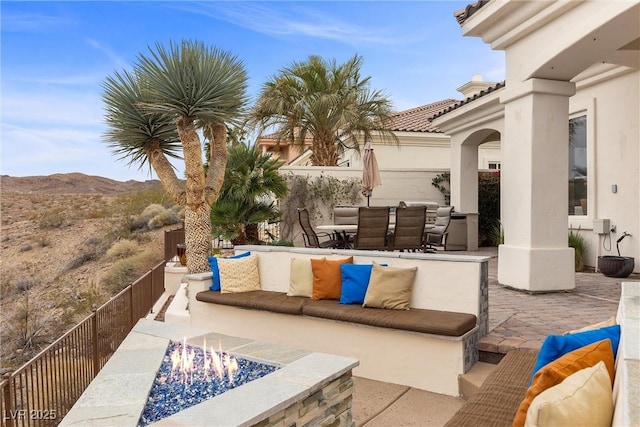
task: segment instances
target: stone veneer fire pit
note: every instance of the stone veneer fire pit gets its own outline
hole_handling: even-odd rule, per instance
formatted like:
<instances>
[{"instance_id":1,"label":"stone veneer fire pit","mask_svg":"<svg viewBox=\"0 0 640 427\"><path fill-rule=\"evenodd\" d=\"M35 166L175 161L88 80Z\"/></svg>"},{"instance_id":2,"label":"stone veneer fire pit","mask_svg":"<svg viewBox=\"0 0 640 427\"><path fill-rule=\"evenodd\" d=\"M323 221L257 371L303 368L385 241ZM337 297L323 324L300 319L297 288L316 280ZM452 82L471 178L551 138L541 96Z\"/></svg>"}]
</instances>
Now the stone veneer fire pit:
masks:
<instances>
[{"instance_id":1,"label":"stone veneer fire pit","mask_svg":"<svg viewBox=\"0 0 640 427\"><path fill-rule=\"evenodd\" d=\"M354 426L351 409L353 386L351 370L358 365L358 360L270 344L142 319L134 328L63 420L60 426L136 426L170 341L181 341L185 339L188 344L200 346L204 340L238 357L280 367L276 371L176 413L149 425L156 426L172 426L181 425L198 426L303 425L311 422L315 425L327 425Z\"/></svg>"}]
</instances>

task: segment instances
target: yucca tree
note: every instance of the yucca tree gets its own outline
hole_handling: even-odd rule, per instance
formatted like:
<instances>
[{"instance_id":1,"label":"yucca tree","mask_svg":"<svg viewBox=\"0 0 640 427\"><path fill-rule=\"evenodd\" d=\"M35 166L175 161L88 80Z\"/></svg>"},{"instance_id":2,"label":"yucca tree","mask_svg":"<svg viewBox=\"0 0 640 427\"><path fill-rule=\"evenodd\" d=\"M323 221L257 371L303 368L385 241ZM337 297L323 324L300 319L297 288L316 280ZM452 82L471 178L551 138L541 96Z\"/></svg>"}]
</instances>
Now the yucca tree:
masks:
<instances>
[{"instance_id":1,"label":"yucca tree","mask_svg":"<svg viewBox=\"0 0 640 427\"><path fill-rule=\"evenodd\" d=\"M358 149L360 143L371 139L374 134L378 134L383 140L397 142L397 136L389 130L391 122L391 103L380 91L370 89L370 77L363 78L360 74L362 58L356 55L342 64L337 64L335 60L327 61L320 57L311 55L305 62L295 62L291 65L280 70L278 74L270 78L262 87L258 100L250 114L250 123L258 126L263 130L275 128L278 141L294 144L304 144L305 138L312 139L312 164L318 166L337 166L339 152L345 148Z\"/></svg>"},{"instance_id":2,"label":"yucca tree","mask_svg":"<svg viewBox=\"0 0 640 427\"><path fill-rule=\"evenodd\" d=\"M268 154L262 153L258 147L242 143L228 147L228 157L224 183L218 199L211 209L211 216L213 227L218 233L232 237L235 244L258 243L257 224L266 221L279 219L279 214L274 199L286 196L288 189L285 180L277 171L284 164Z\"/></svg>"},{"instance_id":3,"label":"yucca tree","mask_svg":"<svg viewBox=\"0 0 640 427\"><path fill-rule=\"evenodd\" d=\"M142 167L148 162L155 171L168 195L178 204L185 207L185 238L187 250L187 266L190 273L209 271L207 256L211 253L211 237L210 208L217 198L223 182L227 157L226 144L227 124L235 124L240 121L246 105L247 74L243 63L228 52L192 40L179 43L171 42L168 49L159 44L146 55L139 54L132 73L123 71L105 79L103 99L106 105L106 119L109 126L104 138L119 158ZM181 157L184 161L186 181L179 180L168 157ZM209 167L206 173L203 166L202 145L198 130L209 140Z\"/></svg>"}]
</instances>

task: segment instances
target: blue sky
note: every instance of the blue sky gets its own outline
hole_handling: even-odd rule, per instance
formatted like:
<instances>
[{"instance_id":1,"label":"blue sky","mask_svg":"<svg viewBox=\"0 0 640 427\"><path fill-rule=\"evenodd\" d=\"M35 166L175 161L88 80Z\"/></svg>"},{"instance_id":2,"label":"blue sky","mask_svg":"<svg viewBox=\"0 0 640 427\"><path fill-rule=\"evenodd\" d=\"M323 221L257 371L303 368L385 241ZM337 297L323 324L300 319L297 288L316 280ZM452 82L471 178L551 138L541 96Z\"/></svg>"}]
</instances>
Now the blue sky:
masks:
<instances>
[{"instance_id":1,"label":"blue sky","mask_svg":"<svg viewBox=\"0 0 640 427\"><path fill-rule=\"evenodd\" d=\"M372 76L372 87L384 91L398 111L449 98L460 98L457 88L479 73L488 81L504 80L504 53L493 51L479 39L463 36L452 13L471 1L302 1L253 2L123 1L92 2L86 1L4 1L0 3L1 19L1 174L15 176L46 175L54 173L80 172L120 180L157 178L146 169L141 171L113 157L101 138L105 130L101 97L103 80L117 70L130 69L138 53L147 53L149 46L187 39L198 40L231 52L245 63L249 76L249 95L255 99L262 83L284 66L313 54L342 62L357 53L363 56L362 76Z\"/></svg>"}]
</instances>

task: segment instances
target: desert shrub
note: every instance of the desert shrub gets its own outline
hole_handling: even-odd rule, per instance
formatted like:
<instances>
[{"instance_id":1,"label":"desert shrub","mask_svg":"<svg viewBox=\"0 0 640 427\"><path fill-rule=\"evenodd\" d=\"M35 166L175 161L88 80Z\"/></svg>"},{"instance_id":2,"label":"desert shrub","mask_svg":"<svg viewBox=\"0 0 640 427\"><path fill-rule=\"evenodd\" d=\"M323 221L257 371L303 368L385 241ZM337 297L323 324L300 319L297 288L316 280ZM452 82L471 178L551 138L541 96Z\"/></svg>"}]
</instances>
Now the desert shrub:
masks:
<instances>
[{"instance_id":1,"label":"desert shrub","mask_svg":"<svg viewBox=\"0 0 640 427\"><path fill-rule=\"evenodd\" d=\"M31 244L28 244L24 245L19 248L19 252L27 252L33 250L33 246Z\"/></svg>"},{"instance_id":2,"label":"desert shrub","mask_svg":"<svg viewBox=\"0 0 640 427\"><path fill-rule=\"evenodd\" d=\"M35 235L34 238L35 242L41 247L49 247L51 244L51 238L48 233L43 232Z\"/></svg>"},{"instance_id":3,"label":"desert shrub","mask_svg":"<svg viewBox=\"0 0 640 427\"><path fill-rule=\"evenodd\" d=\"M60 210L44 211L38 217L38 227L42 229L51 229L60 228L69 224L70 222L67 215L62 211Z\"/></svg>"},{"instance_id":4,"label":"desert shrub","mask_svg":"<svg viewBox=\"0 0 640 427\"><path fill-rule=\"evenodd\" d=\"M78 249L77 255L65 266L64 271L67 271L78 268L87 263L99 259L104 250L105 241L97 238L89 238Z\"/></svg>"},{"instance_id":5,"label":"desert shrub","mask_svg":"<svg viewBox=\"0 0 640 427\"><path fill-rule=\"evenodd\" d=\"M147 250L117 261L113 264L101 279L101 286L112 295L120 291L140 277L154 265L163 256L159 251L151 250Z\"/></svg>"},{"instance_id":6,"label":"desert shrub","mask_svg":"<svg viewBox=\"0 0 640 427\"><path fill-rule=\"evenodd\" d=\"M137 242L127 239L116 241L107 251L105 255L107 260L113 260L120 259L132 256L139 250L139 246Z\"/></svg>"},{"instance_id":7,"label":"desert shrub","mask_svg":"<svg viewBox=\"0 0 640 427\"><path fill-rule=\"evenodd\" d=\"M135 191L118 197L114 203L114 207L125 216L130 217L137 216L147 207L154 204L163 206L164 207L170 207L174 205L173 201L167 196L160 183L159 183L150 187Z\"/></svg>"},{"instance_id":8,"label":"desert shrub","mask_svg":"<svg viewBox=\"0 0 640 427\"><path fill-rule=\"evenodd\" d=\"M29 291L32 288L37 284L37 281L33 278L26 278L18 280L15 284L15 289L21 293Z\"/></svg>"},{"instance_id":9,"label":"desert shrub","mask_svg":"<svg viewBox=\"0 0 640 427\"><path fill-rule=\"evenodd\" d=\"M155 229L163 227L163 226L175 224L181 221L181 219L178 213L171 209L163 209L163 211L159 213L152 218L148 221L147 226L150 229Z\"/></svg>"}]
</instances>

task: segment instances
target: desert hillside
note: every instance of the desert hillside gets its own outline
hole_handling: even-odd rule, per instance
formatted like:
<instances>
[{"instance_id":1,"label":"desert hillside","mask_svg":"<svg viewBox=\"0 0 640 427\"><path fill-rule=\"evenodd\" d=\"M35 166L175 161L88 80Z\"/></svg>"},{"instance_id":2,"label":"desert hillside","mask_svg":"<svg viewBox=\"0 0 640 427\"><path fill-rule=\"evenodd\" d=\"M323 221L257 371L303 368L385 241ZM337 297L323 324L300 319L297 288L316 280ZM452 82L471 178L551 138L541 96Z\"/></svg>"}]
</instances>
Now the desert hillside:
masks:
<instances>
[{"instance_id":1,"label":"desert hillside","mask_svg":"<svg viewBox=\"0 0 640 427\"><path fill-rule=\"evenodd\" d=\"M0 176L0 187L2 192L17 193L38 193L61 194L90 194L115 195L150 187L159 184L158 180L149 180L144 182L134 181L128 181L124 182L102 177L89 175L78 173L69 173L65 174L56 174L45 176L13 177L5 175Z\"/></svg>"},{"instance_id":2,"label":"desert hillside","mask_svg":"<svg viewBox=\"0 0 640 427\"><path fill-rule=\"evenodd\" d=\"M0 321L4 327L0 329L0 372L14 369L90 313L91 307L100 305L163 258L163 224L179 221L179 211L169 202L158 181L138 182L134 181L122 182L100 177L75 173L27 177L0 176L0 215L1 219L0 272ZM164 222L148 227L149 218L160 213Z\"/></svg>"}]
</instances>

